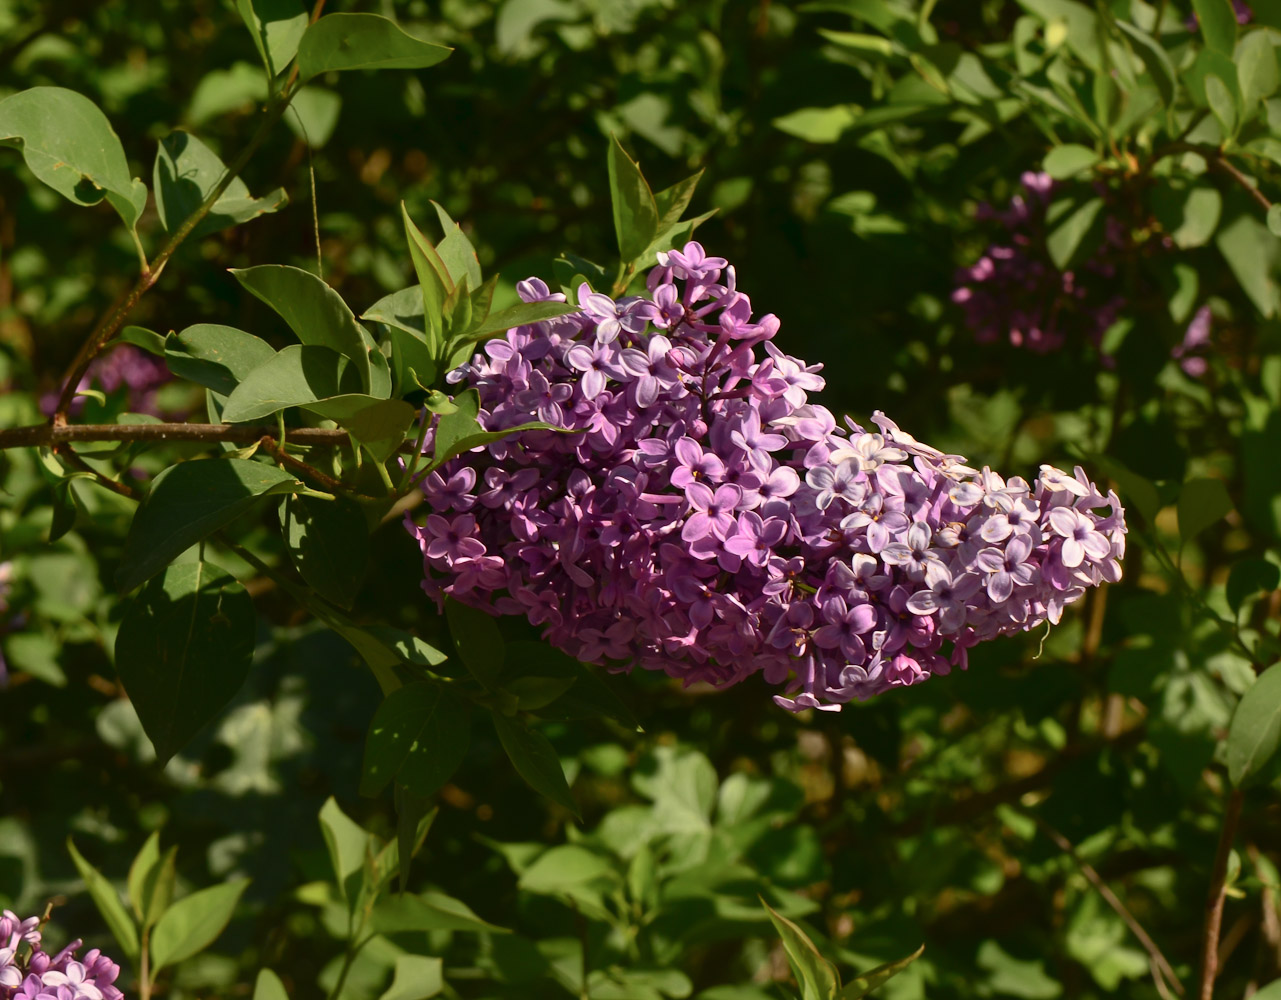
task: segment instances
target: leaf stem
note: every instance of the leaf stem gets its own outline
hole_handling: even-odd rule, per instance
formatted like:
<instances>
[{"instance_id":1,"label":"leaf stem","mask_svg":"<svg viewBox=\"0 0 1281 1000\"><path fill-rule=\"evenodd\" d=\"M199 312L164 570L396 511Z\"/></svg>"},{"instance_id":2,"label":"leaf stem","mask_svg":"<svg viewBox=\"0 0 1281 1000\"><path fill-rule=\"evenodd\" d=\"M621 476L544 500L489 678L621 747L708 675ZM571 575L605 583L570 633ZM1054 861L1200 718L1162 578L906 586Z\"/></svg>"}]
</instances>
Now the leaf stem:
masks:
<instances>
[{"instance_id":1,"label":"leaf stem","mask_svg":"<svg viewBox=\"0 0 1281 1000\"><path fill-rule=\"evenodd\" d=\"M1223 910L1226 896L1226 870L1243 803L1243 792L1239 789L1234 789L1230 796L1226 807L1211 875L1210 887L1207 901L1203 936L1201 973L1197 1000L1212 1000L1215 979L1218 971L1218 949Z\"/></svg>"}]
</instances>

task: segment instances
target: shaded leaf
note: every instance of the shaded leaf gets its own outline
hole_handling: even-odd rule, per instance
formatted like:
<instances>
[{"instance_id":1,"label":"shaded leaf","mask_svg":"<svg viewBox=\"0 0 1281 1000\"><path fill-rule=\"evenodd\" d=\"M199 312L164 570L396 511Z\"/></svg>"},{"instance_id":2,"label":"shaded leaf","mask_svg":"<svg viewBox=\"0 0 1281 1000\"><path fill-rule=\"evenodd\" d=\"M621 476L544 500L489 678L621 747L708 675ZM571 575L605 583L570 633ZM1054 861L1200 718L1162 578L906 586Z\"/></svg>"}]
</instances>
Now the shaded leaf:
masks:
<instances>
[{"instance_id":1,"label":"shaded leaf","mask_svg":"<svg viewBox=\"0 0 1281 1000\"><path fill-rule=\"evenodd\" d=\"M228 395L222 415L224 421L230 423L255 421L291 406L304 406L328 399L352 396L371 399L359 393L359 377L356 369L346 358L329 348L313 345L289 345L250 371Z\"/></svg>"},{"instance_id":2,"label":"shaded leaf","mask_svg":"<svg viewBox=\"0 0 1281 1000\"><path fill-rule=\"evenodd\" d=\"M1221 479L1201 478L1187 481L1182 486L1177 505L1180 538L1185 543L1230 513L1235 508Z\"/></svg>"},{"instance_id":3,"label":"shaded leaf","mask_svg":"<svg viewBox=\"0 0 1281 1000\"><path fill-rule=\"evenodd\" d=\"M236 7L248 28L269 76L278 76L293 59L309 20L301 0L236 0Z\"/></svg>"},{"instance_id":4,"label":"shaded leaf","mask_svg":"<svg viewBox=\"0 0 1281 1000\"><path fill-rule=\"evenodd\" d=\"M343 608L350 608L362 585L369 561L368 530L364 513L358 505L341 497L333 500L296 495L289 497L281 509L283 533L293 564L306 583L322 597Z\"/></svg>"},{"instance_id":5,"label":"shaded leaf","mask_svg":"<svg viewBox=\"0 0 1281 1000\"><path fill-rule=\"evenodd\" d=\"M380 15L360 13L337 13L322 17L306 29L298 46L297 58L300 81L304 82L321 73L338 70L371 69L420 69L434 66L449 56L451 48L422 41L408 34L394 22Z\"/></svg>"},{"instance_id":6,"label":"shaded leaf","mask_svg":"<svg viewBox=\"0 0 1281 1000\"><path fill-rule=\"evenodd\" d=\"M394 779L415 795L425 797L432 795L453 775L465 757L470 738L470 705L466 700L437 684L421 681L408 684L389 694L376 711L366 738L360 790L362 795L376 796Z\"/></svg>"},{"instance_id":7,"label":"shaded leaf","mask_svg":"<svg viewBox=\"0 0 1281 1000\"><path fill-rule=\"evenodd\" d=\"M438 892L427 892L417 895L408 894L381 900L373 911L371 921L374 931L387 934L420 931L453 931L507 934L511 931L480 918L462 901Z\"/></svg>"},{"instance_id":8,"label":"shaded leaf","mask_svg":"<svg viewBox=\"0 0 1281 1000\"><path fill-rule=\"evenodd\" d=\"M231 327L212 324L197 324L169 336L165 341L164 355L169 369L177 376L204 386L225 396L231 395L237 387L253 370L276 357L276 351L264 341L251 334Z\"/></svg>"},{"instance_id":9,"label":"shaded leaf","mask_svg":"<svg viewBox=\"0 0 1281 1000\"><path fill-rule=\"evenodd\" d=\"M166 231L174 233L201 205L227 173L227 168L220 158L199 139L185 131L174 131L161 140L154 165L153 180L157 212ZM191 230L190 237L197 238L278 210L289 202L283 187L261 198L252 197L246 184L237 176L231 181L205 217Z\"/></svg>"},{"instance_id":10,"label":"shaded leaf","mask_svg":"<svg viewBox=\"0 0 1281 1000\"><path fill-rule=\"evenodd\" d=\"M840 1000L860 1000L891 978L904 970L924 953L924 944L917 951L902 959L879 966L863 974L844 986L839 995Z\"/></svg>"},{"instance_id":11,"label":"shaded leaf","mask_svg":"<svg viewBox=\"0 0 1281 1000\"><path fill-rule=\"evenodd\" d=\"M521 776L531 788L578 816L579 811L571 793L558 757L550 743L542 734L531 729L518 720L494 712L491 717L505 752Z\"/></svg>"},{"instance_id":12,"label":"shaded leaf","mask_svg":"<svg viewBox=\"0 0 1281 1000\"><path fill-rule=\"evenodd\" d=\"M840 986L840 977L834 965L822 956L808 935L795 923L776 911L762 898L761 902L780 936L794 973L801 988L802 1000L836 1000Z\"/></svg>"},{"instance_id":13,"label":"shaded leaf","mask_svg":"<svg viewBox=\"0 0 1281 1000\"><path fill-rule=\"evenodd\" d=\"M1227 761L1230 778L1234 785L1240 786L1262 771L1276 753L1281 741L1281 664L1277 664L1262 673L1243 695L1232 716L1227 739Z\"/></svg>"},{"instance_id":14,"label":"shaded leaf","mask_svg":"<svg viewBox=\"0 0 1281 1000\"><path fill-rule=\"evenodd\" d=\"M1265 559L1255 558L1237 561L1232 567L1226 585L1226 599L1234 614L1239 612L1245 601L1256 594L1270 592L1281 586L1281 567Z\"/></svg>"}]
</instances>

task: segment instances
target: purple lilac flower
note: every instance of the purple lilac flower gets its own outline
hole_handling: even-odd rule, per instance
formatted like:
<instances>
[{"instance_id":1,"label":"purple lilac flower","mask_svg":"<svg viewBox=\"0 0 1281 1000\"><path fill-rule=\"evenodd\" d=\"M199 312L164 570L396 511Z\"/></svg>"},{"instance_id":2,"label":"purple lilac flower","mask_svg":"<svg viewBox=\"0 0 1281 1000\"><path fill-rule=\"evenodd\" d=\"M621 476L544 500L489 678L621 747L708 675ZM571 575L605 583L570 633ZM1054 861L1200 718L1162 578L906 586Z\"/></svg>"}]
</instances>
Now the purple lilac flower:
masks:
<instances>
[{"instance_id":1,"label":"purple lilac flower","mask_svg":"<svg viewBox=\"0 0 1281 1000\"><path fill-rule=\"evenodd\" d=\"M1196 311L1186 329L1183 341L1172 350L1171 356L1180 362L1180 367L1190 378L1201 378L1208 369L1208 362L1201 352L1206 349L1210 339L1212 316L1210 306L1202 306Z\"/></svg>"},{"instance_id":2,"label":"purple lilac flower","mask_svg":"<svg viewBox=\"0 0 1281 1000\"><path fill-rule=\"evenodd\" d=\"M77 389L96 387L108 395L123 388L126 392L126 407L128 411L158 416L162 415L156 400L158 387L172 380L172 376L163 360L133 345L125 343L94 359ZM53 392L43 395L39 405L46 415L53 415L60 393ZM84 407L84 399L79 397L73 403L72 412L77 413Z\"/></svg>"},{"instance_id":3,"label":"purple lilac flower","mask_svg":"<svg viewBox=\"0 0 1281 1000\"><path fill-rule=\"evenodd\" d=\"M1004 239L988 247L974 265L958 270L952 300L961 307L965 321L979 343L992 343L1006 338L1013 345L1041 354L1059 350L1069 342L1083 340L1099 345L1107 329L1116 321L1126 300L1106 289L1128 247L1124 229L1116 219L1108 219L1104 241L1094 255L1076 270L1060 271L1051 261L1045 248L1045 218L1054 184L1046 173L1025 172L1020 179L1026 193L1015 195L1004 213L985 205L980 206L979 219L991 219L1007 231Z\"/></svg>"},{"instance_id":4,"label":"purple lilac flower","mask_svg":"<svg viewBox=\"0 0 1281 1000\"><path fill-rule=\"evenodd\" d=\"M119 966L96 949L89 951L81 962L74 955L83 942L76 940L53 956L43 950L39 917L21 918L6 909L0 920L0 1000L122 1000L123 994L113 985L120 974Z\"/></svg>"},{"instance_id":5,"label":"purple lilac flower","mask_svg":"<svg viewBox=\"0 0 1281 1000\"><path fill-rule=\"evenodd\" d=\"M759 673L786 709L830 709L967 665L968 650L980 642L1059 621L1065 607L1097 583L1119 579L1125 548L1125 515L1115 494L1103 495L1079 467L1071 474L1046 465L1033 483L979 469L916 440L878 410L871 431L809 400L823 386L820 367L786 356L771 342L780 324L770 315L756 320L729 264L692 244L661 256L646 280L653 302L613 299L580 289L581 313L507 330L449 378L480 393L480 423L493 430L541 418L571 433L525 432L455 457L422 485L432 512L421 525L405 519L425 558L424 590L438 602L448 596L494 614L523 614L552 644L580 660L627 671L636 666L723 688ZM527 302L550 293L532 278L519 287Z\"/></svg>"}]
</instances>

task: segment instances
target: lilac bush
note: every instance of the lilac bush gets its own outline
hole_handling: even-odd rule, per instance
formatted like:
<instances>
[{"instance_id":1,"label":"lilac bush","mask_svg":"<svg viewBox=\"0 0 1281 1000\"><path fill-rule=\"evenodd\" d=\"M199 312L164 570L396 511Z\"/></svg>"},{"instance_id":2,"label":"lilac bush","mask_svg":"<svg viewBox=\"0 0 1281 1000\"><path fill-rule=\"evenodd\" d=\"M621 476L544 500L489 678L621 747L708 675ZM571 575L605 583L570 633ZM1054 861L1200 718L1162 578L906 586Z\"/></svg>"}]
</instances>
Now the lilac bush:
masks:
<instances>
[{"instance_id":1,"label":"lilac bush","mask_svg":"<svg viewBox=\"0 0 1281 1000\"><path fill-rule=\"evenodd\" d=\"M78 962L74 953L83 945L79 938L52 956L42 949L41 920L36 917L21 919L6 909L0 917L0 1000L121 1000L123 993L113 985L120 972L119 966L97 949L92 949Z\"/></svg>"},{"instance_id":2,"label":"lilac bush","mask_svg":"<svg viewBox=\"0 0 1281 1000\"><path fill-rule=\"evenodd\" d=\"M952 300L961 307L965 322L979 343L992 343L1005 338L1013 345L1041 354L1058 350L1069 342L1087 341L1097 346L1121 313L1126 299L1110 290L1127 242L1124 227L1115 218L1107 218L1104 242L1091 257L1075 270L1058 270L1045 249L1045 215L1056 183L1045 173L1026 172L1020 177L1024 192L1014 196L1006 210L999 212L986 204L979 206L979 218L992 220L1007 231L1003 239L989 246L974 265L958 270Z\"/></svg>"},{"instance_id":3,"label":"lilac bush","mask_svg":"<svg viewBox=\"0 0 1281 1000\"><path fill-rule=\"evenodd\" d=\"M523 614L555 646L580 660L626 671L635 665L722 688L757 673L786 691L774 698L782 707L829 709L966 665L968 650L981 641L1051 623L1090 586L1119 579L1127 529L1116 494L1103 495L1079 467L1072 475L1044 465L1034 483L1002 476L919 442L878 410L872 431L809 400L824 385L820 368L785 354L772 343L780 324L773 314L753 320L750 299L737 289L734 268L692 243L659 257L646 282L651 297L610 298L580 285L578 313L510 330L449 376L451 383L479 391L482 425L496 431L539 419L571 433L529 430L451 460L426 478L422 486L432 511L421 525L405 521L423 550L426 592L439 602L447 596L496 614ZM533 277L518 286L524 301L565 300Z\"/></svg>"}]
</instances>

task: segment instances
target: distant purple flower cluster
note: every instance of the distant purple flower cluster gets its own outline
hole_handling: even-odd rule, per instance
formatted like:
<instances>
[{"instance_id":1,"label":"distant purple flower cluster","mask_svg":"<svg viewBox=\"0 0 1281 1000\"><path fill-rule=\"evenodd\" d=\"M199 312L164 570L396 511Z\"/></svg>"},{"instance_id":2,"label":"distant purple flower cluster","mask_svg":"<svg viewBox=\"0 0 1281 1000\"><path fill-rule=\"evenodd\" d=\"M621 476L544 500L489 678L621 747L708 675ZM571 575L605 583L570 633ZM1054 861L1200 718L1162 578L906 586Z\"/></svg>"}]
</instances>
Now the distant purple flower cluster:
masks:
<instances>
[{"instance_id":1,"label":"distant purple flower cluster","mask_svg":"<svg viewBox=\"0 0 1281 1000\"><path fill-rule=\"evenodd\" d=\"M1252 8L1243 0L1231 0L1237 22L1241 25L1249 23L1253 18ZM1186 18L1184 25L1188 31L1196 31L1199 26L1199 17L1193 13Z\"/></svg>"},{"instance_id":2,"label":"distant purple flower cluster","mask_svg":"<svg viewBox=\"0 0 1281 1000\"><path fill-rule=\"evenodd\" d=\"M1183 371L1191 378L1201 378L1208 369L1208 360L1204 355L1210 340L1212 321L1212 314L1209 306L1202 306L1195 312L1186 329L1183 341L1171 351L1171 356L1178 361Z\"/></svg>"},{"instance_id":3,"label":"distant purple flower cluster","mask_svg":"<svg viewBox=\"0 0 1281 1000\"><path fill-rule=\"evenodd\" d=\"M82 390L95 387L110 395L123 387L127 392L126 409L131 412L161 415L155 399L158 388L173 378L163 360L131 344L125 343L94 359L78 387ZM48 393L40 400L41 409L47 415L51 415L56 407L59 393ZM77 399L72 408L75 413L84 407L84 399Z\"/></svg>"},{"instance_id":4,"label":"distant purple flower cluster","mask_svg":"<svg viewBox=\"0 0 1281 1000\"><path fill-rule=\"evenodd\" d=\"M774 699L788 709L829 708L965 666L968 648L983 640L1053 622L1088 586L1120 578L1126 528L1118 498L1102 495L1079 468L1073 476L1044 465L1035 485L967 467L961 459L918 442L877 411L871 432L809 400L824 384L818 368L782 353L771 341L780 326L773 314L756 319L727 262L691 243L663 255L648 276L649 297L611 298L580 285L576 314L509 330L449 377L480 392L482 424L493 431L539 420L570 432L526 431L449 461L422 484L432 512L421 526L406 519L424 554L427 594L529 619L553 644L581 661L627 670L636 665L721 687L757 673L792 696ZM525 301L563 300L537 278L518 286Z\"/></svg>"},{"instance_id":5,"label":"distant purple flower cluster","mask_svg":"<svg viewBox=\"0 0 1281 1000\"><path fill-rule=\"evenodd\" d=\"M53 956L41 949L40 919L36 917L21 919L6 909L0 917L0 1000L121 1000L123 993L113 985L119 974L119 967L97 949L90 950L81 962L74 959L74 953L83 943L78 939Z\"/></svg>"},{"instance_id":6,"label":"distant purple flower cluster","mask_svg":"<svg viewBox=\"0 0 1281 1000\"><path fill-rule=\"evenodd\" d=\"M1008 231L1005 239L990 246L973 266L958 270L952 300L960 306L977 342L988 344L1006 338L1012 344L1041 354L1061 349L1069 340L1086 340L1098 346L1106 330L1115 322L1126 300L1105 290L1117 271L1118 252L1125 249L1125 235L1118 221L1109 217L1102 247L1076 271L1059 271L1045 250L1045 216L1055 182L1045 173L1025 172L1020 179L1025 193L1015 195L1005 212L998 212L986 205L980 206L979 219L992 219Z\"/></svg>"}]
</instances>

